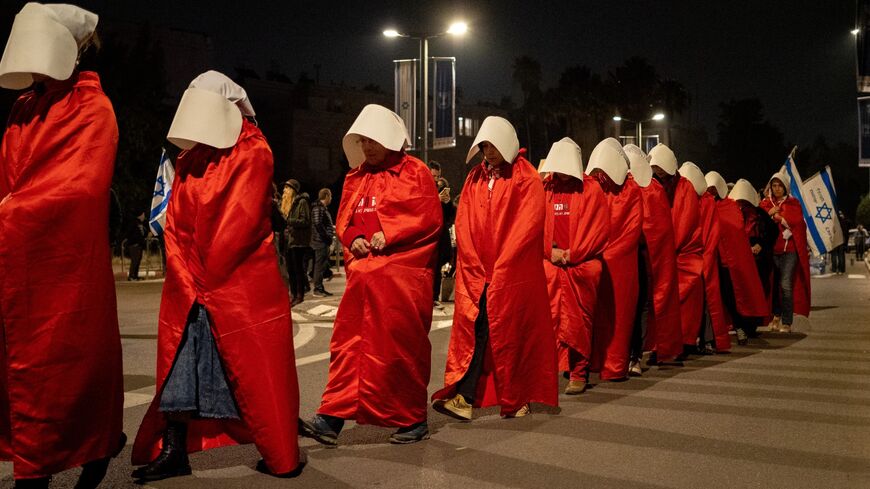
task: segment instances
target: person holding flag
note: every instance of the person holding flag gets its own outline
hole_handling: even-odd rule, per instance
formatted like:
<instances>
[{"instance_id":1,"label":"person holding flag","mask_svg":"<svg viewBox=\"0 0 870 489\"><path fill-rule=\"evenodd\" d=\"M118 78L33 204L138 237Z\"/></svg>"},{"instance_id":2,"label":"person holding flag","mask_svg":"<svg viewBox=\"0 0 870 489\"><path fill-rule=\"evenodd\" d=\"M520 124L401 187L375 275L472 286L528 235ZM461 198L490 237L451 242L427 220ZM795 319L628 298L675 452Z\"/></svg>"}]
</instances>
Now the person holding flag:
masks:
<instances>
[{"instance_id":1,"label":"person holding flag","mask_svg":"<svg viewBox=\"0 0 870 489\"><path fill-rule=\"evenodd\" d=\"M177 160L177 173L166 215L165 235L168 267L161 303L158 328L156 394L137 433L132 455L132 464L145 465L133 471L133 477L143 483L192 473L187 452L253 442L264 458L257 470L278 476L295 476L304 466L304 455L299 449L297 436L299 396L293 344L289 294L278 269L270 221L273 167L272 152L253 118L255 113L244 89L222 74L211 70L195 78L183 95L166 139L183 149Z\"/></svg>"},{"instance_id":2,"label":"person holding flag","mask_svg":"<svg viewBox=\"0 0 870 489\"><path fill-rule=\"evenodd\" d=\"M537 171L548 174L543 180L546 203L546 222L544 240L544 264L550 301L550 308L557 340L560 370L570 378L564 394L573 395L584 393L587 386L591 351L592 326L602 268L601 255L606 247L611 225L607 202L599 185L592 177L584 179L581 149L572 139L566 138L553 144L545 161Z\"/></svg>"},{"instance_id":3,"label":"person holding flag","mask_svg":"<svg viewBox=\"0 0 870 489\"><path fill-rule=\"evenodd\" d=\"M808 316L810 311L810 288L809 261L807 237L807 229L801 205L797 198L789 195L790 177L781 172L776 172L768 181L769 192L759 205L779 227L774 248L775 285L779 287L773 302L773 311L774 317L770 329L790 333L794 314ZM789 165L793 164L790 157Z\"/></svg>"}]
</instances>

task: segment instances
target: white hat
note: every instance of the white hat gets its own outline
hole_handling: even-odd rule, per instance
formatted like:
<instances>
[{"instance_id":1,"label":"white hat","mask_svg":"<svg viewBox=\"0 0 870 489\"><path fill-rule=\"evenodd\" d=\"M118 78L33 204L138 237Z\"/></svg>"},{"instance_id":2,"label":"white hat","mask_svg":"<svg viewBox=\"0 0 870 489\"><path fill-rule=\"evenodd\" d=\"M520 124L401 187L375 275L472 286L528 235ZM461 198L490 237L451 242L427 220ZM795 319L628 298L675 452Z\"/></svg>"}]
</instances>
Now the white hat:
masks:
<instances>
[{"instance_id":1,"label":"white hat","mask_svg":"<svg viewBox=\"0 0 870 489\"><path fill-rule=\"evenodd\" d=\"M56 80L66 80L72 75L77 63L79 46L94 34L99 16L88 11L72 5L60 4L42 4L30 2L26 4L16 16L0 64L0 86L9 89L23 89L33 85L33 74L44 75Z\"/></svg>"},{"instance_id":2,"label":"white hat","mask_svg":"<svg viewBox=\"0 0 870 489\"><path fill-rule=\"evenodd\" d=\"M514 126L507 120L501 117L495 116L488 116L483 122L475 139L468 152L466 162L470 162L475 155L480 151L479 144L483 142L489 142L497 149L506 162L512 163L516 157L519 151L519 143Z\"/></svg>"},{"instance_id":3,"label":"white hat","mask_svg":"<svg viewBox=\"0 0 870 489\"><path fill-rule=\"evenodd\" d=\"M366 158L359 141L361 136L374 140L390 151L401 151L410 141L405 124L401 117L392 111L382 106L374 104L369 104L364 107L344 137L342 143L345 154L351 168L355 168L365 162Z\"/></svg>"},{"instance_id":4,"label":"white hat","mask_svg":"<svg viewBox=\"0 0 870 489\"><path fill-rule=\"evenodd\" d=\"M790 178L785 171L781 170L773 174L768 181L768 187L772 181L772 180L776 179L780 181L783 185L787 196L790 192Z\"/></svg>"},{"instance_id":5,"label":"white hat","mask_svg":"<svg viewBox=\"0 0 870 489\"><path fill-rule=\"evenodd\" d=\"M606 173L616 185L622 185L625 181L628 172L629 160L620 143L615 138L607 138L598 143L591 153L586 170L586 175L591 175L592 171L596 169L600 169Z\"/></svg>"},{"instance_id":6,"label":"white hat","mask_svg":"<svg viewBox=\"0 0 870 489\"><path fill-rule=\"evenodd\" d=\"M678 163L674 152L667 146L660 143L655 146L649 153L649 161L651 166L657 166L670 175L675 175L678 167Z\"/></svg>"},{"instance_id":7,"label":"white hat","mask_svg":"<svg viewBox=\"0 0 870 489\"><path fill-rule=\"evenodd\" d=\"M630 162L630 172L640 187L647 187L651 182L653 174L648 158L640 148L633 144L627 144L623 148Z\"/></svg>"},{"instance_id":8,"label":"white hat","mask_svg":"<svg viewBox=\"0 0 870 489\"><path fill-rule=\"evenodd\" d=\"M571 176L581 180L583 179L583 173L582 150L571 138L566 137L561 140L553 144L546 158L539 167L538 171L542 173L559 173Z\"/></svg>"},{"instance_id":9,"label":"white hat","mask_svg":"<svg viewBox=\"0 0 870 489\"><path fill-rule=\"evenodd\" d=\"M726 198L728 194L728 188L727 184L722 176L718 172L714 171L709 171L705 176L705 180L708 188L711 187L715 187L718 195L720 199Z\"/></svg>"},{"instance_id":10,"label":"white hat","mask_svg":"<svg viewBox=\"0 0 870 489\"><path fill-rule=\"evenodd\" d=\"M697 165L692 162L686 162L679 168L679 174L689 180L692 184L698 195L699 196L703 195L707 189L707 183L703 173Z\"/></svg>"},{"instance_id":11,"label":"white hat","mask_svg":"<svg viewBox=\"0 0 870 489\"><path fill-rule=\"evenodd\" d=\"M735 184L728 196L728 198L736 201L740 200L744 200L757 207L759 204L759 195L750 182L744 179L739 179Z\"/></svg>"},{"instance_id":12,"label":"white hat","mask_svg":"<svg viewBox=\"0 0 870 489\"><path fill-rule=\"evenodd\" d=\"M187 150L199 143L221 149L229 148L235 145L241 132L243 115L253 117L255 114L244 89L221 73L214 71L209 71L200 75L192 81L189 87L183 94L167 136L168 140L180 148Z\"/></svg>"}]
</instances>

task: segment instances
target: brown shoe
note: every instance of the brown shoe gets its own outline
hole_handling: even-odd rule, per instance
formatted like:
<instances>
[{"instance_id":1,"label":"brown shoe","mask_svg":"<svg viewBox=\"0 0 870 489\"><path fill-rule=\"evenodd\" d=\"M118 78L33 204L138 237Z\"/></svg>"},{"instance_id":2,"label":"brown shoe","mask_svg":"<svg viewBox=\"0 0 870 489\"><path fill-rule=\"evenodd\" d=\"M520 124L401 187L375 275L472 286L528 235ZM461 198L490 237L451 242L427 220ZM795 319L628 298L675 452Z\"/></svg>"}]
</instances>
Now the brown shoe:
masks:
<instances>
[{"instance_id":1,"label":"brown shoe","mask_svg":"<svg viewBox=\"0 0 870 489\"><path fill-rule=\"evenodd\" d=\"M528 403L523 405L523 406L513 413L508 414L504 415L504 418L517 418L524 417L530 414L530 408Z\"/></svg>"},{"instance_id":2,"label":"brown shoe","mask_svg":"<svg viewBox=\"0 0 870 489\"><path fill-rule=\"evenodd\" d=\"M782 324L779 329L779 332L784 333L790 333L792 329L792 326L790 325Z\"/></svg>"},{"instance_id":3,"label":"brown shoe","mask_svg":"<svg viewBox=\"0 0 870 489\"><path fill-rule=\"evenodd\" d=\"M587 384L585 380L570 380L564 391L565 395L577 395L581 394L585 392L587 388Z\"/></svg>"},{"instance_id":4,"label":"brown shoe","mask_svg":"<svg viewBox=\"0 0 870 489\"><path fill-rule=\"evenodd\" d=\"M468 421L472 419L472 407L461 394L456 394L453 398L446 400L437 400L433 402L433 409L441 413L459 420Z\"/></svg>"}]
</instances>

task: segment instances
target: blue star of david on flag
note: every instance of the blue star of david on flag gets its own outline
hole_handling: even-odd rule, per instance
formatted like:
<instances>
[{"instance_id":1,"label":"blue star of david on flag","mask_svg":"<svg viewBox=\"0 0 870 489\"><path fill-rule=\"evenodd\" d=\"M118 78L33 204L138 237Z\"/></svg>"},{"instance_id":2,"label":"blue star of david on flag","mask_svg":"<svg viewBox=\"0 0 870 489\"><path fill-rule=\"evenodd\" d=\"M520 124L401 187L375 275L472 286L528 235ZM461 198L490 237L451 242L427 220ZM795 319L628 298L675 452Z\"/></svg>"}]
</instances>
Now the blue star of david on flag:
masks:
<instances>
[{"instance_id":1,"label":"blue star of david on flag","mask_svg":"<svg viewBox=\"0 0 870 489\"><path fill-rule=\"evenodd\" d=\"M155 189L153 196L164 196L166 187L164 179L162 175L157 177L156 183L155 187L160 187Z\"/></svg>"},{"instance_id":2,"label":"blue star of david on flag","mask_svg":"<svg viewBox=\"0 0 870 489\"><path fill-rule=\"evenodd\" d=\"M815 217L821 220L822 223L832 219L832 213L833 209L828 206L826 202L821 205L816 207L817 211Z\"/></svg>"}]
</instances>

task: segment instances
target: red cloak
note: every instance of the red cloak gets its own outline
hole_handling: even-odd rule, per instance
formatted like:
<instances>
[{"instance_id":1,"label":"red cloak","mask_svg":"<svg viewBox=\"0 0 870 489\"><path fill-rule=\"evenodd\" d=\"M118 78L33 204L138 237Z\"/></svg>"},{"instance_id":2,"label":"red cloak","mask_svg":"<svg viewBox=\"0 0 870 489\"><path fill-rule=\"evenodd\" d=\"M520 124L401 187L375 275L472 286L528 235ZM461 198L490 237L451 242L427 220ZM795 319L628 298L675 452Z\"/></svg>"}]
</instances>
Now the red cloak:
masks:
<instances>
[{"instance_id":1,"label":"red cloak","mask_svg":"<svg viewBox=\"0 0 870 489\"><path fill-rule=\"evenodd\" d=\"M601 183L610 212L610 231L607 245L603 254L603 270L599 292L599 301L594 315L592 365L590 370L600 372L601 380L615 380L627 377L629 362L630 346L639 291L638 262L638 250L641 233L642 205L640 188L629 174L621 187L603 175Z\"/></svg>"},{"instance_id":2,"label":"red cloak","mask_svg":"<svg viewBox=\"0 0 870 489\"><path fill-rule=\"evenodd\" d=\"M807 231L800 203L794 198L789 196L780 205L780 217L787 222L792 234L792 239L798 256L798 262L795 268L795 275L793 286L794 313L808 317L810 312L811 302L811 295ZM768 213L774 204L769 197L763 199L759 206ZM781 248L778 242L773 253L781 253ZM784 229L783 224L778 223L780 234ZM774 282L774 287L778 290L778 284Z\"/></svg>"},{"instance_id":3,"label":"red cloak","mask_svg":"<svg viewBox=\"0 0 870 489\"><path fill-rule=\"evenodd\" d=\"M770 235L775 233L778 228L763 210L743 200L738 200L737 204L743 216L744 231L751 246L758 244L763 248L758 254L753 254L755 265L764 293L765 309L764 324L768 324L772 318L773 270L772 258L773 254L773 243L775 239Z\"/></svg>"},{"instance_id":4,"label":"red cloak","mask_svg":"<svg viewBox=\"0 0 870 489\"><path fill-rule=\"evenodd\" d=\"M731 318L727 316L723 303L720 286L719 263L720 229L716 199L710 192L705 192L700 198L700 213L703 247L703 280L706 309L711 319L715 340L716 349L720 351L730 351L731 347L729 332L731 324Z\"/></svg>"},{"instance_id":5,"label":"red cloak","mask_svg":"<svg viewBox=\"0 0 870 489\"><path fill-rule=\"evenodd\" d=\"M518 156L512 164L502 163L501 177L494 179L492 191L488 189L489 179L484 161L471 170L463 187L455 225L458 246L454 318L445 373L445 387L432 395L432 400L449 399L455 395L456 385L466 373L473 354L475 342L474 327L487 274L481 254L484 249L497 249L487 293L487 308L490 338L487 356L474 404L483 407L500 404L502 414L513 413L530 401L558 406L558 386L555 338L550 316L545 273L541 256L544 241L545 209L544 192L540 176L523 156Z\"/></svg>"},{"instance_id":6,"label":"red cloak","mask_svg":"<svg viewBox=\"0 0 870 489\"><path fill-rule=\"evenodd\" d=\"M646 264L650 284L649 291L653 306L648 312L646 350L656 351L658 359L665 360L673 359L682 352L682 337L679 294L677 280L676 254L674 244L674 229L667 195L659 182L653 178L648 186L641 188L643 214L642 219L642 236L646 243L649 255Z\"/></svg>"},{"instance_id":7,"label":"red cloak","mask_svg":"<svg viewBox=\"0 0 870 489\"><path fill-rule=\"evenodd\" d=\"M559 368L562 372L571 370L567 357L567 347L579 353L586 359L590 358L592 325L602 268L601 255L607 245L610 223L608 204L600 187L591 176L583 180L572 178L565 182L550 175L544 181L545 198L547 211L544 238L544 264L550 301L550 310L559 349ZM555 216L553 202L554 194L558 192L571 194L567 203L570 211L568 219L568 264L564 266L554 265L551 260Z\"/></svg>"},{"instance_id":8,"label":"red cloak","mask_svg":"<svg viewBox=\"0 0 870 489\"><path fill-rule=\"evenodd\" d=\"M330 345L329 378L318 413L354 420L358 423L385 426L408 426L425 420L428 406L427 387L430 376L431 348L428 336L433 313L431 285L442 221L441 206L430 170L422 161L403 153L391 154L383 169L364 164L349 172L345 179L336 228L344 246L347 275L347 287L337 313ZM365 197L376 198L376 214L386 241L385 248L362 258L355 258L349 251L350 244L359 235L348 231L356 205Z\"/></svg>"},{"instance_id":9,"label":"red cloak","mask_svg":"<svg viewBox=\"0 0 870 489\"><path fill-rule=\"evenodd\" d=\"M235 147L219 149L200 144L178 156L172 194L168 208L165 232L167 270L159 316L156 394L139 429L133 449L132 464L146 464L158 455L166 422L165 417L158 409L161 395L186 327L188 314L195 301L203 305L208 312L212 330L226 375L240 414L241 420L191 420L188 427L187 448L191 452L240 443L254 442L272 473L292 472L299 463L297 432L299 398L288 290L279 273L270 223L273 165L272 153L260 130L246 120Z\"/></svg>"},{"instance_id":10,"label":"red cloak","mask_svg":"<svg viewBox=\"0 0 870 489\"><path fill-rule=\"evenodd\" d=\"M742 213L735 201L727 198L717 201L717 207L720 229L719 253L722 264L727 268L730 275L737 311L741 316L762 318L767 316L768 312L765 295L748 238L745 232L744 222Z\"/></svg>"},{"instance_id":11,"label":"red cloak","mask_svg":"<svg viewBox=\"0 0 870 489\"><path fill-rule=\"evenodd\" d=\"M702 279L703 257L703 247L699 199L693 185L685 178L677 175L672 178L678 178L671 207L671 212L674 229L675 250L677 255L677 263L683 344L695 346L697 339L703 310L704 292Z\"/></svg>"},{"instance_id":12,"label":"red cloak","mask_svg":"<svg viewBox=\"0 0 870 489\"><path fill-rule=\"evenodd\" d=\"M0 358L0 459L14 462L14 478L39 478L115 454L120 439L123 419L123 382L121 349L108 232L108 210L118 135L114 112L95 72L80 72L63 82L51 81L44 88L24 93L14 104L0 148L0 337L3 342Z\"/></svg>"}]
</instances>

